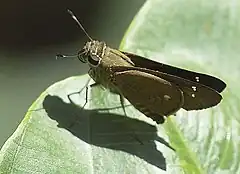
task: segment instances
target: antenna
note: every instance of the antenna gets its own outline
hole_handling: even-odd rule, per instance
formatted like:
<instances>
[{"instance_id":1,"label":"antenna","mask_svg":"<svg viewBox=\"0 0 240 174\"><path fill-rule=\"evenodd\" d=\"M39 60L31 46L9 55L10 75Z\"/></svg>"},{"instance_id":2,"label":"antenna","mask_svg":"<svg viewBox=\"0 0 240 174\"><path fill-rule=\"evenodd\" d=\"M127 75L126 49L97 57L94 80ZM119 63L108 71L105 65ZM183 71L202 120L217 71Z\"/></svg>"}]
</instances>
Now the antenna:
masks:
<instances>
[{"instance_id":1,"label":"antenna","mask_svg":"<svg viewBox=\"0 0 240 174\"><path fill-rule=\"evenodd\" d=\"M71 16L77 23L80 28L81 28L88 38L92 41L93 40L88 34L82 25L74 14L71 10L67 9L68 12Z\"/></svg>"},{"instance_id":2,"label":"antenna","mask_svg":"<svg viewBox=\"0 0 240 174\"><path fill-rule=\"evenodd\" d=\"M56 56L56 60L60 58L64 58L77 57L79 55L69 55L57 54Z\"/></svg>"},{"instance_id":3,"label":"antenna","mask_svg":"<svg viewBox=\"0 0 240 174\"><path fill-rule=\"evenodd\" d=\"M56 60L62 58L67 58L76 57L81 61L83 62L81 58L79 57L82 55L86 53L86 51L84 51L75 55L69 55L57 54L56 56Z\"/></svg>"}]
</instances>

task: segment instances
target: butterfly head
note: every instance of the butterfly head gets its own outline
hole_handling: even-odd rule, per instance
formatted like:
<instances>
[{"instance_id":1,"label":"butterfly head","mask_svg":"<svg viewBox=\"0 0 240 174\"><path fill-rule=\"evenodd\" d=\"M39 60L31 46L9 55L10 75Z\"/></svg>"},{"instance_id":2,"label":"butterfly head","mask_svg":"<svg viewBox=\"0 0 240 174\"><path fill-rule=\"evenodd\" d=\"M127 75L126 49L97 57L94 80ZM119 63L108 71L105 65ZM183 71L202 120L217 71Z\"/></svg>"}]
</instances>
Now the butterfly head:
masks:
<instances>
[{"instance_id":1,"label":"butterfly head","mask_svg":"<svg viewBox=\"0 0 240 174\"><path fill-rule=\"evenodd\" d=\"M86 63L93 67L97 67L101 62L101 61L104 56L106 48L106 44L103 42L98 41L94 40L90 40L92 41L88 41L83 48L83 49L78 52L78 58L81 62Z\"/></svg>"}]
</instances>

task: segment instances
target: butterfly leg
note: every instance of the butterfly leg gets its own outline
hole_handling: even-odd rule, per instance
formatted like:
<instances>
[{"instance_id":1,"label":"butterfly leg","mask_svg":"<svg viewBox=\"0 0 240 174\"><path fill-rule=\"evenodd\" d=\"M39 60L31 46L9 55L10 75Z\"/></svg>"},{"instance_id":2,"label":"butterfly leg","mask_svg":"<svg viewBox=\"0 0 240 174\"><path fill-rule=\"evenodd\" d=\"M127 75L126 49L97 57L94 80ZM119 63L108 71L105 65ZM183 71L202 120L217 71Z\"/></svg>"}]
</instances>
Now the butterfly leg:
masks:
<instances>
[{"instance_id":1,"label":"butterfly leg","mask_svg":"<svg viewBox=\"0 0 240 174\"><path fill-rule=\"evenodd\" d=\"M79 94L80 96L80 94L83 90L85 88L86 90L86 97L85 102L83 106L80 110L84 109L85 105L86 106L88 98L88 86L86 86L84 87L80 90L80 91L69 94L67 96L71 104L76 105L73 101L70 96L75 94ZM75 116L75 118L73 122L67 127L71 129L73 126L74 126L78 119L77 120L77 116Z\"/></svg>"},{"instance_id":2,"label":"butterfly leg","mask_svg":"<svg viewBox=\"0 0 240 174\"><path fill-rule=\"evenodd\" d=\"M84 87L84 88L77 92L74 92L67 95L68 99L69 99L70 103L75 105L75 104L71 98L70 96L75 94L79 94L80 96L80 94L83 90L85 88L86 90L85 98L85 102L82 108L84 108L88 101L88 86Z\"/></svg>"},{"instance_id":3,"label":"butterfly leg","mask_svg":"<svg viewBox=\"0 0 240 174\"><path fill-rule=\"evenodd\" d=\"M85 88L86 90L85 102L82 108L84 108L88 101L88 86L90 82L91 79L89 79L85 85L80 91L71 93L67 95L68 99L70 102L70 103L75 105L75 104L71 98L72 95L79 94L80 95Z\"/></svg>"},{"instance_id":4,"label":"butterfly leg","mask_svg":"<svg viewBox=\"0 0 240 174\"><path fill-rule=\"evenodd\" d=\"M83 109L86 105L88 102L88 90L90 86L91 88L99 85L99 83L94 83L90 85L89 84L91 79L89 79L86 84L80 91L71 93L67 95L68 98L71 104L75 104L71 98L70 96L75 94L79 94L80 96L80 94L83 90L85 88L86 89L85 96L85 102L82 108Z\"/></svg>"},{"instance_id":5,"label":"butterfly leg","mask_svg":"<svg viewBox=\"0 0 240 174\"><path fill-rule=\"evenodd\" d=\"M121 95L119 95L120 99L120 102L125 116L127 116L125 107L124 102L125 104L124 100L125 100L123 96Z\"/></svg>"},{"instance_id":6,"label":"butterfly leg","mask_svg":"<svg viewBox=\"0 0 240 174\"><path fill-rule=\"evenodd\" d=\"M142 146L143 144L143 143L138 137L135 132L133 127L131 126L133 125L128 124L127 126L131 129L134 135L133 136L134 139L138 141ZM121 106L123 110L125 116L127 116L127 115L124 103L126 102L124 102L125 98L121 95L119 95L120 99Z\"/></svg>"},{"instance_id":7,"label":"butterfly leg","mask_svg":"<svg viewBox=\"0 0 240 174\"><path fill-rule=\"evenodd\" d=\"M91 79L89 79L86 84L80 91L71 93L67 95L68 98L71 104L76 105L72 99L71 100L71 95L78 94L80 95L83 90L86 89L85 96L85 102L83 106L82 105L81 110L84 109L84 108L88 102L88 92L89 86L88 86L90 82ZM73 122L67 127L71 128L73 127L76 122L76 121ZM95 83L93 84L91 84L90 87L93 87L99 85ZM76 119L77 121L77 118Z\"/></svg>"}]
</instances>

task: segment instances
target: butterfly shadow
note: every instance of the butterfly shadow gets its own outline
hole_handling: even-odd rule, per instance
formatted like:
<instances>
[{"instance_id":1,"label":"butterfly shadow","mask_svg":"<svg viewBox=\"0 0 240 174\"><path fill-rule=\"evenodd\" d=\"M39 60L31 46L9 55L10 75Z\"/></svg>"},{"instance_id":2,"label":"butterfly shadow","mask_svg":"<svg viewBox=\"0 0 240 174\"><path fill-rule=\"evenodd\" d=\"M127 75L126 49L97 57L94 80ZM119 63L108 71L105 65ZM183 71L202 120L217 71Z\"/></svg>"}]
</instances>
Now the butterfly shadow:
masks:
<instances>
[{"instance_id":1,"label":"butterfly shadow","mask_svg":"<svg viewBox=\"0 0 240 174\"><path fill-rule=\"evenodd\" d=\"M47 95L43 102L43 107L47 113L50 118L57 121L59 128L64 128L71 132L75 136L89 144L110 149L123 151L136 156L157 167L163 170L166 170L166 163L165 159L163 155L156 147L155 141L157 141L173 150L167 142L163 139L157 135L157 131L156 127L140 120L134 119L121 115L107 112L103 112L102 109L83 109L71 103L66 103L60 98L56 96Z\"/></svg>"}]
</instances>

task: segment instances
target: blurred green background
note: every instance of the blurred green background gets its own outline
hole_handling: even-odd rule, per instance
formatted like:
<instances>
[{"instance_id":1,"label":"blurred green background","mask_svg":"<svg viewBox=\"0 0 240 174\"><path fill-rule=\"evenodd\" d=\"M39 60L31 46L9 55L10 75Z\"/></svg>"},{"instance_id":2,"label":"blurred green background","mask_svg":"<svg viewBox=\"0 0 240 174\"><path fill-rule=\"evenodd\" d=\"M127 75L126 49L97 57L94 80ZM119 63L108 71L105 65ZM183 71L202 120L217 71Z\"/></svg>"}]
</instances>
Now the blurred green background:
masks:
<instances>
[{"instance_id":1,"label":"blurred green background","mask_svg":"<svg viewBox=\"0 0 240 174\"><path fill-rule=\"evenodd\" d=\"M117 48L126 30L134 16L145 1L143 0L123 0L119 1L105 0L83 0L73 1L75 0L49 1L44 0L38 1L1 1L0 6L0 78L1 83L0 88L1 93L0 100L0 147L14 131L24 116L27 110L34 100L49 86L55 82L71 76L87 73L88 68L76 59L60 60L56 61L55 58L56 53L73 54L85 44L87 38L72 19L67 12L67 8L71 9L79 19L92 38L103 40L110 46Z\"/></svg>"}]
</instances>

